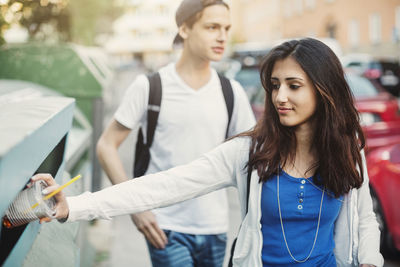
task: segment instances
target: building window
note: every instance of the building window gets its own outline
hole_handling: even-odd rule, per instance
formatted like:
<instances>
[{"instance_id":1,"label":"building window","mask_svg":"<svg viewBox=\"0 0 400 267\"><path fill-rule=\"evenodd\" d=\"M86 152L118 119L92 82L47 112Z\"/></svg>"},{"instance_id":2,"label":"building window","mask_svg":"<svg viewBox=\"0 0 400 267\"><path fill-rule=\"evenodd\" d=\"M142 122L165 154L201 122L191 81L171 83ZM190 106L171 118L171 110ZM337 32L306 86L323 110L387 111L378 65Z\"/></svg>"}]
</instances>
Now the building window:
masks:
<instances>
[{"instance_id":1,"label":"building window","mask_svg":"<svg viewBox=\"0 0 400 267\"><path fill-rule=\"evenodd\" d=\"M302 14L303 10L303 0L294 0L294 5L296 14Z\"/></svg>"},{"instance_id":2,"label":"building window","mask_svg":"<svg viewBox=\"0 0 400 267\"><path fill-rule=\"evenodd\" d=\"M369 18L369 31L370 41L374 44L376 44L380 42L381 40L381 16L377 13L373 13L375 14L371 14Z\"/></svg>"},{"instance_id":3,"label":"building window","mask_svg":"<svg viewBox=\"0 0 400 267\"><path fill-rule=\"evenodd\" d=\"M311 10L315 8L315 0L305 0L305 8Z\"/></svg>"},{"instance_id":4,"label":"building window","mask_svg":"<svg viewBox=\"0 0 400 267\"><path fill-rule=\"evenodd\" d=\"M336 39L337 27L336 23L332 22L326 25L326 29L327 37L330 38Z\"/></svg>"},{"instance_id":5,"label":"building window","mask_svg":"<svg viewBox=\"0 0 400 267\"><path fill-rule=\"evenodd\" d=\"M286 17L287 18L292 16L292 9L291 0L285 0L283 3L283 7L284 17Z\"/></svg>"},{"instance_id":6,"label":"building window","mask_svg":"<svg viewBox=\"0 0 400 267\"><path fill-rule=\"evenodd\" d=\"M399 42L400 40L400 6L397 6L395 10L395 24L393 36L394 42Z\"/></svg>"},{"instance_id":7,"label":"building window","mask_svg":"<svg viewBox=\"0 0 400 267\"><path fill-rule=\"evenodd\" d=\"M348 31L348 36L349 44L353 47L355 47L359 45L360 40L360 36L359 23L356 19L352 19L349 24Z\"/></svg>"},{"instance_id":8,"label":"building window","mask_svg":"<svg viewBox=\"0 0 400 267\"><path fill-rule=\"evenodd\" d=\"M317 36L316 32L314 31L316 30L309 30L306 35L307 37L316 38Z\"/></svg>"}]
</instances>

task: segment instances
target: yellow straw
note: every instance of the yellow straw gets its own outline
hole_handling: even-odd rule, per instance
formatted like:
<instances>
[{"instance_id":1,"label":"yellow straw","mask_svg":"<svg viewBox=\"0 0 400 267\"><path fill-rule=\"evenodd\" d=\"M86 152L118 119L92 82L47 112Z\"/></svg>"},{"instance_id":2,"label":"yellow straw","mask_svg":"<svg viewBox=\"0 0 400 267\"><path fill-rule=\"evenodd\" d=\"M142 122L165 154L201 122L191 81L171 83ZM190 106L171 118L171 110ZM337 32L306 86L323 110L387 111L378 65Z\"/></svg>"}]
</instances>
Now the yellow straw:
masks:
<instances>
[{"instance_id":1,"label":"yellow straw","mask_svg":"<svg viewBox=\"0 0 400 267\"><path fill-rule=\"evenodd\" d=\"M43 197L42 201L48 200L49 199L58 193L66 187L70 185L76 181L81 178L81 175L79 174L66 183L62 185L54 191L44 197ZM41 201L32 205L31 208L32 209L36 208L40 203Z\"/></svg>"}]
</instances>

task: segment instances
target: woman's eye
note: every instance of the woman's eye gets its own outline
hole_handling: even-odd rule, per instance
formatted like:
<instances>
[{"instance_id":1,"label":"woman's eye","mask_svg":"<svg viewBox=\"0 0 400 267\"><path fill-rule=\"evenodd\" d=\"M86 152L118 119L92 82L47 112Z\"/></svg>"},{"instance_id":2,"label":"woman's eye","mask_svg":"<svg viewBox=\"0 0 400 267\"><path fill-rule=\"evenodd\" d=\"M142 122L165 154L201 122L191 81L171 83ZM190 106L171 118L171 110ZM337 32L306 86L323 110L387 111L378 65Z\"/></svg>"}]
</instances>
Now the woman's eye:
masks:
<instances>
[{"instance_id":1,"label":"woman's eye","mask_svg":"<svg viewBox=\"0 0 400 267\"><path fill-rule=\"evenodd\" d=\"M290 86L291 89L297 89L301 87L298 85L293 84L291 85Z\"/></svg>"}]
</instances>

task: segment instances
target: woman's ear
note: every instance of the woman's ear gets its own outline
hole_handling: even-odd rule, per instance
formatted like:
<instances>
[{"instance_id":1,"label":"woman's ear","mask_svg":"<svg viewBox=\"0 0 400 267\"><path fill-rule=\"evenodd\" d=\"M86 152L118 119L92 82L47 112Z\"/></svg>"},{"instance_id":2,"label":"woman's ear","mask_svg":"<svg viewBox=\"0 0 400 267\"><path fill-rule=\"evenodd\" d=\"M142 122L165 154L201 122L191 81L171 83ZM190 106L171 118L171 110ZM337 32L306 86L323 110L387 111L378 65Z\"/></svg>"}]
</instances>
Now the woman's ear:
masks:
<instances>
[{"instance_id":1,"label":"woman's ear","mask_svg":"<svg viewBox=\"0 0 400 267\"><path fill-rule=\"evenodd\" d=\"M189 29L185 23L179 27L178 32L182 39L185 40L188 38L189 33Z\"/></svg>"}]
</instances>

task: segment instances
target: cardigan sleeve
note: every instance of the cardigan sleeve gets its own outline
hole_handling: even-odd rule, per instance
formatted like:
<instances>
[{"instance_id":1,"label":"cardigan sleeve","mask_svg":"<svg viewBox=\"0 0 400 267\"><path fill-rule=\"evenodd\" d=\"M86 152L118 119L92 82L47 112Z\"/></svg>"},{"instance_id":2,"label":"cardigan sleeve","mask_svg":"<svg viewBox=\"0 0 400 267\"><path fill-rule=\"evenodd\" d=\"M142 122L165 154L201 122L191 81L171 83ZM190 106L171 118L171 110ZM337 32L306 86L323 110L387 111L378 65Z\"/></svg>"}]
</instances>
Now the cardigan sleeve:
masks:
<instances>
[{"instance_id":1,"label":"cardigan sleeve","mask_svg":"<svg viewBox=\"0 0 400 267\"><path fill-rule=\"evenodd\" d=\"M358 262L361 264L372 264L378 267L383 266L384 261L382 256L379 251L380 245L380 236L379 225L376 219L373 209L369 186L369 179L366 164L365 155L363 150L362 152L363 168L364 178L364 182L362 186L357 190L358 196L357 208L359 219L358 236L359 240L358 255Z\"/></svg>"},{"instance_id":2,"label":"cardigan sleeve","mask_svg":"<svg viewBox=\"0 0 400 267\"><path fill-rule=\"evenodd\" d=\"M165 171L136 178L104 189L94 193L86 192L78 196L67 198L69 210L68 222L80 220L89 220L97 218L104 219L110 219L115 216L130 214L170 205L190 199L229 186L235 186L237 181L236 177L238 170L236 166L237 158L245 141L244 138L239 137L226 142L191 163L173 168Z\"/></svg>"}]
</instances>

